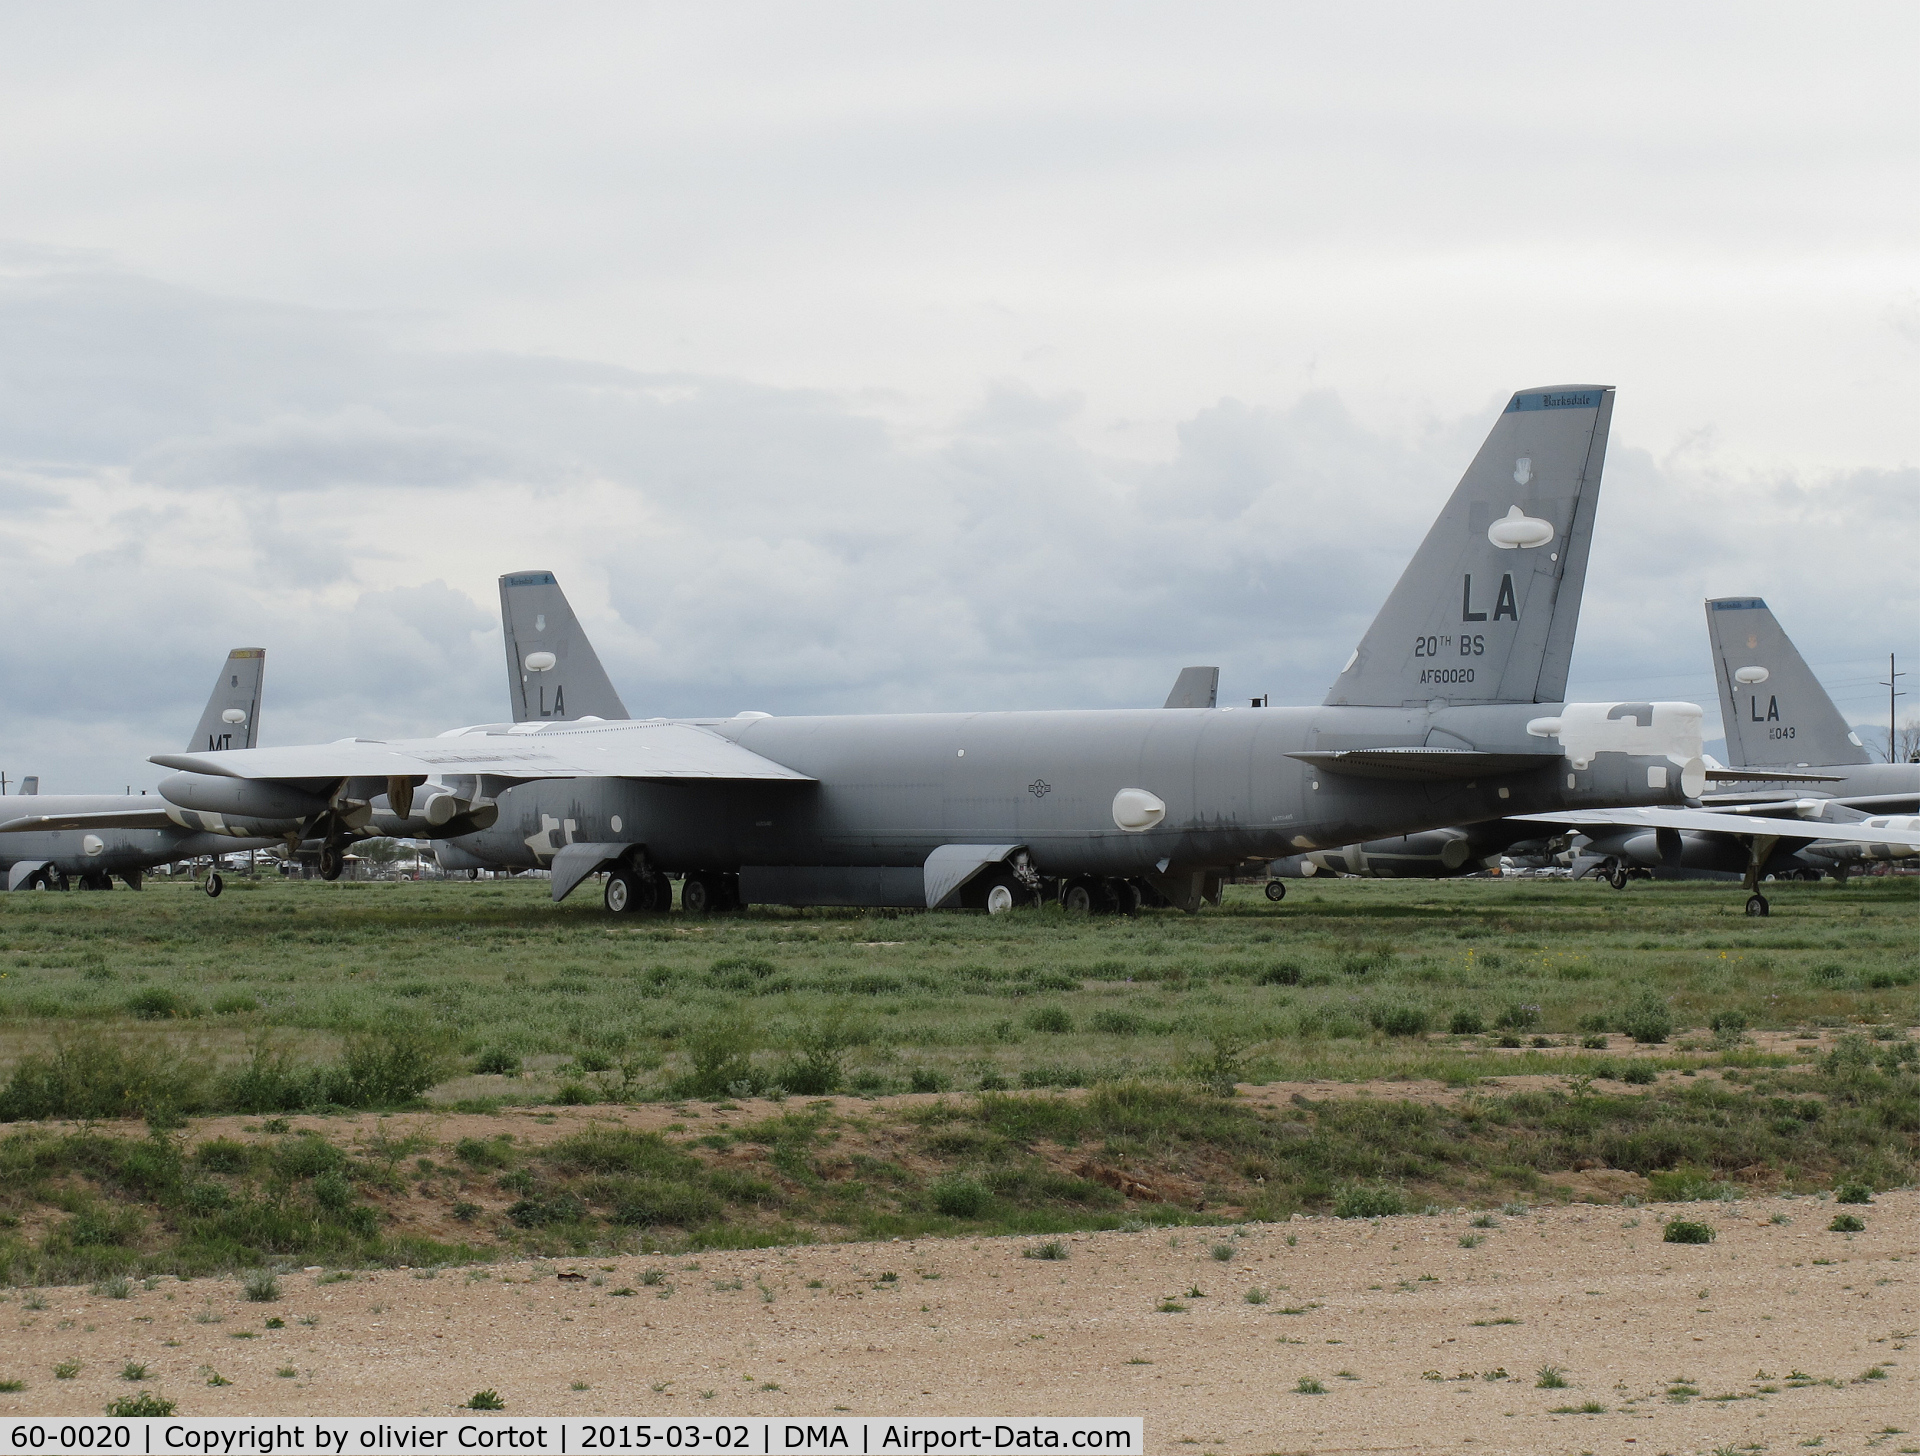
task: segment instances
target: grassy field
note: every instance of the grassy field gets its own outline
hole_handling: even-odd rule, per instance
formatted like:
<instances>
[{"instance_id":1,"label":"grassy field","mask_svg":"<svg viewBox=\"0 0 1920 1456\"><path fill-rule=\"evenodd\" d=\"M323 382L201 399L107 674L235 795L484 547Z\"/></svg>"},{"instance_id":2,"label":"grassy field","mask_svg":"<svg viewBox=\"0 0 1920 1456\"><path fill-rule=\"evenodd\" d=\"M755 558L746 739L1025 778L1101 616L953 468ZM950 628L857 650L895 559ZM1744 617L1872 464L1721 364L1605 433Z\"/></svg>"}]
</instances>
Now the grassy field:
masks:
<instances>
[{"instance_id":1,"label":"grassy field","mask_svg":"<svg viewBox=\"0 0 1920 1456\"><path fill-rule=\"evenodd\" d=\"M184 887L0 897L0 1120L105 1123L15 1130L0 1145L0 1273L19 1280L243 1265L279 1258L428 1263L500 1250L1071 1227L1571 1195L1553 1176L1587 1166L1628 1171L1654 1196L1746 1186L1894 1185L1913 1177L1920 1102L1912 1028L1920 1018L1920 880L1773 886L1774 915L1748 920L1732 887L1714 884L1593 885L1546 881L1296 883L1281 906L1238 888L1220 912L1077 920L1052 910L1005 915L757 912L714 918L609 919L591 898L553 908L539 883L242 884L214 902ZM428 1106L469 1119L517 1116L524 1131L440 1140L426 1126L377 1140L290 1130L290 1114ZM525 1108L664 1104L709 1120L528 1139ZM1252 1106L1234 1084L1366 1080L1383 1096ZM1442 1082L1452 1101L1393 1099L1392 1082ZM220 1113L259 1118L209 1141L197 1127ZM768 1096L778 1111L748 1119L713 1109Z\"/></svg>"}]
</instances>

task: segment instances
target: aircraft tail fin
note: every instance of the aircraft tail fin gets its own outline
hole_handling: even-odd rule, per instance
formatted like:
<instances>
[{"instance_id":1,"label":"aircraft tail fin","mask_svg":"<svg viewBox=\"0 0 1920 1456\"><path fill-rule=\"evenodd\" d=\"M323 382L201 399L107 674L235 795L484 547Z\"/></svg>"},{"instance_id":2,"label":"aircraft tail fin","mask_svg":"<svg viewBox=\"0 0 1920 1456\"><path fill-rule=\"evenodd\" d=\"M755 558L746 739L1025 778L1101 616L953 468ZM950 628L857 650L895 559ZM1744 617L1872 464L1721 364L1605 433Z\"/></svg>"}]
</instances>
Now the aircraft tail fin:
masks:
<instances>
[{"instance_id":1,"label":"aircraft tail fin","mask_svg":"<svg viewBox=\"0 0 1920 1456\"><path fill-rule=\"evenodd\" d=\"M1450 706L1561 701L1564 693L1581 601L1614 399L1611 386L1570 386L1524 390L1514 395L1324 701L1329 705L1414 706L1436 702Z\"/></svg>"},{"instance_id":2,"label":"aircraft tail fin","mask_svg":"<svg viewBox=\"0 0 1920 1456\"><path fill-rule=\"evenodd\" d=\"M1740 768L1867 763L1871 758L1763 600L1758 598L1708 599L1706 614L1730 766Z\"/></svg>"},{"instance_id":3,"label":"aircraft tail fin","mask_svg":"<svg viewBox=\"0 0 1920 1456\"><path fill-rule=\"evenodd\" d=\"M625 721L629 716L552 572L534 571L503 575L499 580L511 710L514 722L595 718Z\"/></svg>"},{"instance_id":4,"label":"aircraft tail fin","mask_svg":"<svg viewBox=\"0 0 1920 1456\"><path fill-rule=\"evenodd\" d=\"M1164 705L1165 708L1212 708L1217 706L1219 667L1191 666L1182 669Z\"/></svg>"},{"instance_id":5,"label":"aircraft tail fin","mask_svg":"<svg viewBox=\"0 0 1920 1456\"><path fill-rule=\"evenodd\" d=\"M257 733L266 655L265 648L232 649L221 671L198 724L186 747L188 752L207 752L257 747Z\"/></svg>"}]
</instances>

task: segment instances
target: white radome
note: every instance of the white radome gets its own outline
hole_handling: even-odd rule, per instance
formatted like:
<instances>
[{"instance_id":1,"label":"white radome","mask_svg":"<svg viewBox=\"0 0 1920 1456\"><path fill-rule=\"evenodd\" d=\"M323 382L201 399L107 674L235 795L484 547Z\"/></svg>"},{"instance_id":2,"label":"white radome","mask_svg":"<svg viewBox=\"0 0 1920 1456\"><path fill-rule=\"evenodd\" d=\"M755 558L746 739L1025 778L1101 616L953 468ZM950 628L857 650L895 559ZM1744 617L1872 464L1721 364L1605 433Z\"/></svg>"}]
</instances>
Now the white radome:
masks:
<instances>
[{"instance_id":1,"label":"white radome","mask_svg":"<svg viewBox=\"0 0 1920 1456\"><path fill-rule=\"evenodd\" d=\"M1124 788L1117 793L1112 803L1112 817L1117 827L1126 832L1135 833L1145 832L1159 824L1165 817L1166 805L1159 797L1145 790L1134 788Z\"/></svg>"},{"instance_id":2,"label":"white radome","mask_svg":"<svg viewBox=\"0 0 1920 1456\"><path fill-rule=\"evenodd\" d=\"M1551 541L1555 534L1552 524L1544 519L1527 516L1518 505L1513 505L1505 517L1495 521L1487 530L1488 540L1498 548L1504 550L1537 548Z\"/></svg>"},{"instance_id":3,"label":"white radome","mask_svg":"<svg viewBox=\"0 0 1920 1456\"><path fill-rule=\"evenodd\" d=\"M1736 670L1733 675L1737 682L1747 685L1757 685L1766 682L1770 675L1768 668L1757 666L1745 666Z\"/></svg>"},{"instance_id":4,"label":"white radome","mask_svg":"<svg viewBox=\"0 0 1920 1456\"><path fill-rule=\"evenodd\" d=\"M556 665L557 659L554 653L542 650L529 653L524 660L525 669L530 672L542 672L550 670Z\"/></svg>"}]
</instances>

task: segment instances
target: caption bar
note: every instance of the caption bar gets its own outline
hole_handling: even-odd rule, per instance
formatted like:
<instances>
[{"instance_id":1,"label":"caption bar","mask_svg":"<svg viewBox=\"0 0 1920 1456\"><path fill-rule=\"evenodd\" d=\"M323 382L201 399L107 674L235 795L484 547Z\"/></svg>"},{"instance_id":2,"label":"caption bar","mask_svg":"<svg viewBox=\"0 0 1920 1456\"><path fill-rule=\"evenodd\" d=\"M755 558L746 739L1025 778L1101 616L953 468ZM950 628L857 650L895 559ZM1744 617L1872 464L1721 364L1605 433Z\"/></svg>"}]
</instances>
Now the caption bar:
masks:
<instances>
[{"instance_id":1,"label":"caption bar","mask_svg":"<svg viewBox=\"0 0 1920 1456\"><path fill-rule=\"evenodd\" d=\"M1144 1423L1140 1417L709 1418L681 1419L494 1417L416 1418L176 1418L94 1419L0 1418L0 1456L16 1453L125 1453L130 1456L409 1456L413 1453L551 1456L619 1456L623 1453L748 1453L757 1456L935 1456L945 1453L1087 1452L1142 1456Z\"/></svg>"}]
</instances>

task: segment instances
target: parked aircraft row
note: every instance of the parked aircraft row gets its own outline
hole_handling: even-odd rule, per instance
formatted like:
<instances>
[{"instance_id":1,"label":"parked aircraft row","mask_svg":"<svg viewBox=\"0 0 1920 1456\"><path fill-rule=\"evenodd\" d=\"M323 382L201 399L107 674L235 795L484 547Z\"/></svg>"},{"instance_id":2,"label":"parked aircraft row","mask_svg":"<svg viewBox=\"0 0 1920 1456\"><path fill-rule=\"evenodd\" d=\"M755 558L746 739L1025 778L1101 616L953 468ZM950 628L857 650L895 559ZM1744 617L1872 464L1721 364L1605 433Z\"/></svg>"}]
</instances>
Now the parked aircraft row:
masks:
<instances>
[{"instance_id":1,"label":"parked aircraft row","mask_svg":"<svg viewBox=\"0 0 1920 1456\"><path fill-rule=\"evenodd\" d=\"M1745 790L1702 794L1698 809L1610 809L1511 817L1284 858L1272 867L1278 877L1309 877L1317 873L1435 878L1477 873L1502 856L1548 857L1570 838L1575 875L1599 874L1620 890L1637 874L1663 878L1706 876L1743 879L1749 915L1766 915L1771 907L1758 886L1765 877L1845 878L1855 865L1918 853L1913 845L1853 837L1858 830L1912 827L1900 821L1920 810L1920 763L1875 763L1761 598L1735 596L1706 602L1708 632L1730 762L1754 781Z\"/></svg>"},{"instance_id":2,"label":"parked aircraft row","mask_svg":"<svg viewBox=\"0 0 1920 1456\"><path fill-rule=\"evenodd\" d=\"M345 847L371 832L437 840L442 864L546 867L556 902L598 872L610 912L668 908L677 876L684 909L770 904L1007 908L1055 897L1085 909L1130 909L1147 896L1191 911L1218 901L1224 879L1246 863L1489 820L1545 816L1562 825L1583 812L1693 812L1710 781L1778 782L1779 770L1708 767L1701 752L1701 708L1682 702L1564 703L1563 696L1581 602L1614 396L1607 386L1566 386L1515 393L1319 708L1217 707L1209 669L1189 670L1163 709L797 717L630 718L550 572L511 574L500 582L513 720L403 741L356 739L297 747L203 746L152 760L175 771L158 786L166 822L187 833L320 845L322 873L337 874ZM149 823L147 806L78 810L0 829L94 832ZM1865 843L1920 839L1919 824L1848 828ZM1744 823L1753 835L1778 834L1780 822L1763 814Z\"/></svg>"}]
</instances>

